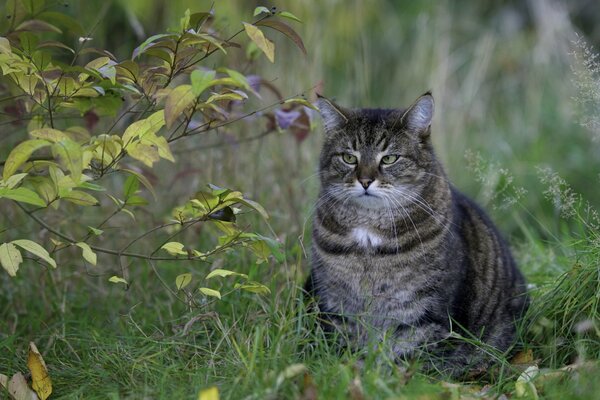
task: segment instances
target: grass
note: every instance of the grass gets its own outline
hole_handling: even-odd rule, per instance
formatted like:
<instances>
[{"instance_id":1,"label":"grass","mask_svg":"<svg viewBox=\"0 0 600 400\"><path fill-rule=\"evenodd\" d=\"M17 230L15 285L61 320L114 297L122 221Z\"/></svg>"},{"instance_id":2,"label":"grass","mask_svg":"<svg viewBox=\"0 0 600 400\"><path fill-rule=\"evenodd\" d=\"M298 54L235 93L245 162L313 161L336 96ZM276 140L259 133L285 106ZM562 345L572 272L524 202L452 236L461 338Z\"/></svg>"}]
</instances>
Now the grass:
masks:
<instances>
[{"instance_id":1,"label":"grass","mask_svg":"<svg viewBox=\"0 0 600 400\"><path fill-rule=\"evenodd\" d=\"M435 144L452 180L487 208L511 241L517 260L532 286L533 307L518 331L522 342L542 371L535 384L539 397L554 399L588 399L600 393L599 301L600 297L598 225L592 212L600 203L600 194L597 190L600 155L592 134L578 123L577 99L591 97L580 92L594 86L573 84L580 76L571 72L574 28L565 9L541 6L530 9L531 18L515 19L497 9L483 10L449 2L424 2L399 6L397 2L379 0L367 7L364 2L350 1L336 7L305 1L281 4L305 21L297 27L310 53L306 60L281 38L275 38L278 62L273 66L260 62L255 68L288 94L300 92L322 80L325 94L336 97L342 105L395 107L405 105L429 88L436 98ZM151 210L158 220L208 181L245 192L269 209L272 229L287 247L287 262L256 266L247 255L231 254L214 265L160 264L157 269L166 283L182 272L191 272L200 281L211 268L223 265L267 284L273 292L266 297L236 292L194 311L173 297L146 264L130 265L132 285L129 291L105 281L116 269L112 259L100 259L98 268L86 269L65 257L57 271L47 271L32 263L23 266L15 280L0 273L0 373L25 372L28 343L34 340L48 364L56 399L195 398L200 389L217 386L223 399L305 398L388 398L425 399L488 398L515 394L515 384L523 366L508 366L484 380L457 384L419 374L415 364L397 366L381 360L376 351L363 355L335 349L314 326L314 315L304 309L300 288L309 268L305 253L309 245L310 216L318 188L315 172L321 137L318 129L301 143L288 134L266 136L263 140L194 153L191 158L186 149L257 134L252 122L173 146L179 164L159 170L158 199ZM10 237L34 235L39 230L12 210L1 210L0 225ZM217 15L248 19L251 12L244 3L217 4ZM115 219L110 240L117 242L129 238L128 221ZM170 26L186 7L180 0L168 10ZM109 24L100 26L99 43L111 43ZM139 18L154 28L159 12ZM189 232L185 240L202 241L202 232ZM538 167L550 167L559 175L540 173ZM129 51L136 45L123 40L120 48ZM560 370L573 363L579 367L571 373ZM148 2L131 2L134 9ZM551 176L563 176L565 184Z\"/></svg>"}]
</instances>

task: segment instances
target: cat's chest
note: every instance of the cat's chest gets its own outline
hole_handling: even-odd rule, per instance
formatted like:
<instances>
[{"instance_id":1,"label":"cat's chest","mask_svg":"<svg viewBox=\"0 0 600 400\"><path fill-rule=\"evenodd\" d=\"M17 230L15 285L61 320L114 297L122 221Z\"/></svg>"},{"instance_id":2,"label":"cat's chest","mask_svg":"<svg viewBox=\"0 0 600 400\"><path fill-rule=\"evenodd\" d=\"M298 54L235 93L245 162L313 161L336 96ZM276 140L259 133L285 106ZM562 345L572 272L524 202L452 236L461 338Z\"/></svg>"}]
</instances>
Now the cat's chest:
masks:
<instances>
[{"instance_id":1,"label":"cat's chest","mask_svg":"<svg viewBox=\"0 0 600 400\"><path fill-rule=\"evenodd\" d=\"M372 229L365 227L355 227L350 232L350 237L353 242L357 245L364 248L372 248L379 247L383 242L384 238L380 234L376 232Z\"/></svg>"}]
</instances>

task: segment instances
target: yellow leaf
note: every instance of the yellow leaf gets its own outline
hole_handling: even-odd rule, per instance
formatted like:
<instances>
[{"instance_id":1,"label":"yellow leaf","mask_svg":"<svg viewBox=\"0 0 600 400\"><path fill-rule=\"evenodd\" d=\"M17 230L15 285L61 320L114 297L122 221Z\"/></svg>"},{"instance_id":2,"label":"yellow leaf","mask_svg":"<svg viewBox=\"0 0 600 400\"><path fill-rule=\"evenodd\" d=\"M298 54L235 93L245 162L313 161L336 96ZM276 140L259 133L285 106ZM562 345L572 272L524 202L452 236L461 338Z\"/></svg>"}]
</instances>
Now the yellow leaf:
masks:
<instances>
[{"instance_id":1,"label":"yellow leaf","mask_svg":"<svg viewBox=\"0 0 600 400\"><path fill-rule=\"evenodd\" d=\"M168 242L161 247L161 249L163 249L172 255L187 255L187 252L183 251L184 246L182 243L176 242Z\"/></svg>"},{"instance_id":2,"label":"yellow leaf","mask_svg":"<svg viewBox=\"0 0 600 400\"><path fill-rule=\"evenodd\" d=\"M59 130L48 128L42 128L40 129L36 129L30 132L30 135L35 138L40 139L46 140L50 141L54 143L61 141L61 140L70 139L68 135Z\"/></svg>"},{"instance_id":3,"label":"yellow leaf","mask_svg":"<svg viewBox=\"0 0 600 400\"><path fill-rule=\"evenodd\" d=\"M221 295L219 291L213 289L202 287L198 290L202 293L208 296L215 297L221 299Z\"/></svg>"},{"instance_id":4,"label":"yellow leaf","mask_svg":"<svg viewBox=\"0 0 600 400\"><path fill-rule=\"evenodd\" d=\"M191 282L192 278L192 274L190 273L185 273L177 276L175 281L177 289L180 290L186 287Z\"/></svg>"},{"instance_id":5,"label":"yellow leaf","mask_svg":"<svg viewBox=\"0 0 600 400\"><path fill-rule=\"evenodd\" d=\"M111 276L113 277L109 278L109 282L114 283L122 283L126 285L128 285L128 281L120 277L116 276Z\"/></svg>"},{"instance_id":6,"label":"yellow leaf","mask_svg":"<svg viewBox=\"0 0 600 400\"><path fill-rule=\"evenodd\" d=\"M41 400L44 400L48 398L52 392L52 382L47 370L46 365L34 342L30 342L29 352L27 364L32 376L32 387Z\"/></svg>"},{"instance_id":7,"label":"yellow leaf","mask_svg":"<svg viewBox=\"0 0 600 400\"><path fill-rule=\"evenodd\" d=\"M4 37L0 37L0 54L6 54L10 55L12 54L12 50L10 44L10 42Z\"/></svg>"},{"instance_id":8,"label":"yellow leaf","mask_svg":"<svg viewBox=\"0 0 600 400\"><path fill-rule=\"evenodd\" d=\"M158 150L154 147L150 145L138 142L133 142L127 149L128 154L133 158L138 160L147 166L152 167L153 163L160 160L160 156Z\"/></svg>"},{"instance_id":9,"label":"yellow leaf","mask_svg":"<svg viewBox=\"0 0 600 400\"><path fill-rule=\"evenodd\" d=\"M49 141L41 140L27 140L13 148L5 162L3 174L3 180L6 181L30 156L33 152L43 147L50 145Z\"/></svg>"},{"instance_id":10,"label":"yellow leaf","mask_svg":"<svg viewBox=\"0 0 600 400\"><path fill-rule=\"evenodd\" d=\"M37 243L30 240L22 239L20 240L16 240L12 241L12 243L33 254L38 256L49 264L54 268L58 267L56 263L51 257L47 250Z\"/></svg>"},{"instance_id":11,"label":"yellow leaf","mask_svg":"<svg viewBox=\"0 0 600 400\"><path fill-rule=\"evenodd\" d=\"M20 251L11 243L5 243L0 246L0 263L3 267L8 273L12 277L16 276L16 272L18 271L19 265L23 260Z\"/></svg>"},{"instance_id":12,"label":"yellow leaf","mask_svg":"<svg viewBox=\"0 0 600 400\"><path fill-rule=\"evenodd\" d=\"M525 364L529 364L533 363L534 359L532 350L528 349L527 351L521 351L516 354L511 361L511 364L514 365Z\"/></svg>"},{"instance_id":13,"label":"yellow leaf","mask_svg":"<svg viewBox=\"0 0 600 400\"><path fill-rule=\"evenodd\" d=\"M88 244L84 242L79 242L75 244L82 249L82 254L83 258L91 264L95 266L97 262L97 255L96 255Z\"/></svg>"},{"instance_id":14,"label":"yellow leaf","mask_svg":"<svg viewBox=\"0 0 600 400\"><path fill-rule=\"evenodd\" d=\"M164 112L164 117L167 128L170 128L172 125L194 101L196 97L191 85L181 85L172 90L167 97Z\"/></svg>"},{"instance_id":15,"label":"yellow leaf","mask_svg":"<svg viewBox=\"0 0 600 400\"><path fill-rule=\"evenodd\" d=\"M165 124L164 116L164 112L162 110L154 113L149 117L143 120L137 121L130 125L125 131L122 137L123 145L125 148L130 144L135 137L143 138L146 134L153 134L159 131L161 127Z\"/></svg>"},{"instance_id":16,"label":"yellow leaf","mask_svg":"<svg viewBox=\"0 0 600 400\"><path fill-rule=\"evenodd\" d=\"M273 42L266 38L261 30L253 25L244 22L243 24L247 34L250 38L263 52L266 55L270 62L274 63L274 56L275 46Z\"/></svg>"},{"instance_id":17,"label":"yellow leaf","mask_svg":"<svg viewBox=\"0 0 600 400\"><path fill-rule=\"evenodd\" d=\"M207 389L204 389L199 392L198 396L198 400L220 400L218 388L214 386Z\"/></svg>"}]
</instances>

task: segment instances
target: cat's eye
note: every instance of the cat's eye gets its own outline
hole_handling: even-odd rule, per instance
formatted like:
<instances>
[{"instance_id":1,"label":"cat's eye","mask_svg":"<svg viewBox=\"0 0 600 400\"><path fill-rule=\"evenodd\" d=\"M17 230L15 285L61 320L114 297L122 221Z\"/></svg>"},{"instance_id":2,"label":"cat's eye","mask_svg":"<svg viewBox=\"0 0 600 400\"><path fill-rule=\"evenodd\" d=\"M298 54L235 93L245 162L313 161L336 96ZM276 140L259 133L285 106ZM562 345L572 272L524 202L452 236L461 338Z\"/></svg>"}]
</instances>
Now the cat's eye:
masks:
<instances>
[{"instance_id":1,"label":"cat's eye","mask_svg":"<svg viewBox=\"0 0 600 400\"><path fill-rule=\"evenodd\" d=\"M381 162L383 164L389 165L395 163L398 159L399 157L396 155L386 155L382 157Z\"/></svg>"},{"instance_id":2,"label":"cat's eye","mask_svg":"<svg viewBox=\"0 0 600 400\"><path fill-rule=\"evenodd\" d=\"M352 165L357 164L358 159L357 158L355 155L349 154L348 155L347 153L342 155L342 159L345 163L350 164Z\"/></svg>"}]
</instances>

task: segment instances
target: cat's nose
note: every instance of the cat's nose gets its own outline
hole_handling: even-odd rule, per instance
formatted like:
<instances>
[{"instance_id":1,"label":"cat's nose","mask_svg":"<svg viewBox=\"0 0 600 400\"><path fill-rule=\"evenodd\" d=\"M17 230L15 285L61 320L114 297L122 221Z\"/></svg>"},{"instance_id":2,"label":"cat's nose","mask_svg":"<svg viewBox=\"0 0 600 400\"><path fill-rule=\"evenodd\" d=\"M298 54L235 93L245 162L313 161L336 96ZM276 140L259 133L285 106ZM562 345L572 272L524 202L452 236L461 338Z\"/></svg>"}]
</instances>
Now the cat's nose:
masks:
<instances>
[{"instance_id":1,"label":"cat's nose","mask_svg":"<svg viewBox=\"0 0 600 400\"><path fill-rule=\"evenodd\" d=\"M373 180L369 178L361 178L363 179L359 179L359 181L365 190L372 184Z\"/></svg>"}]
</instances>

